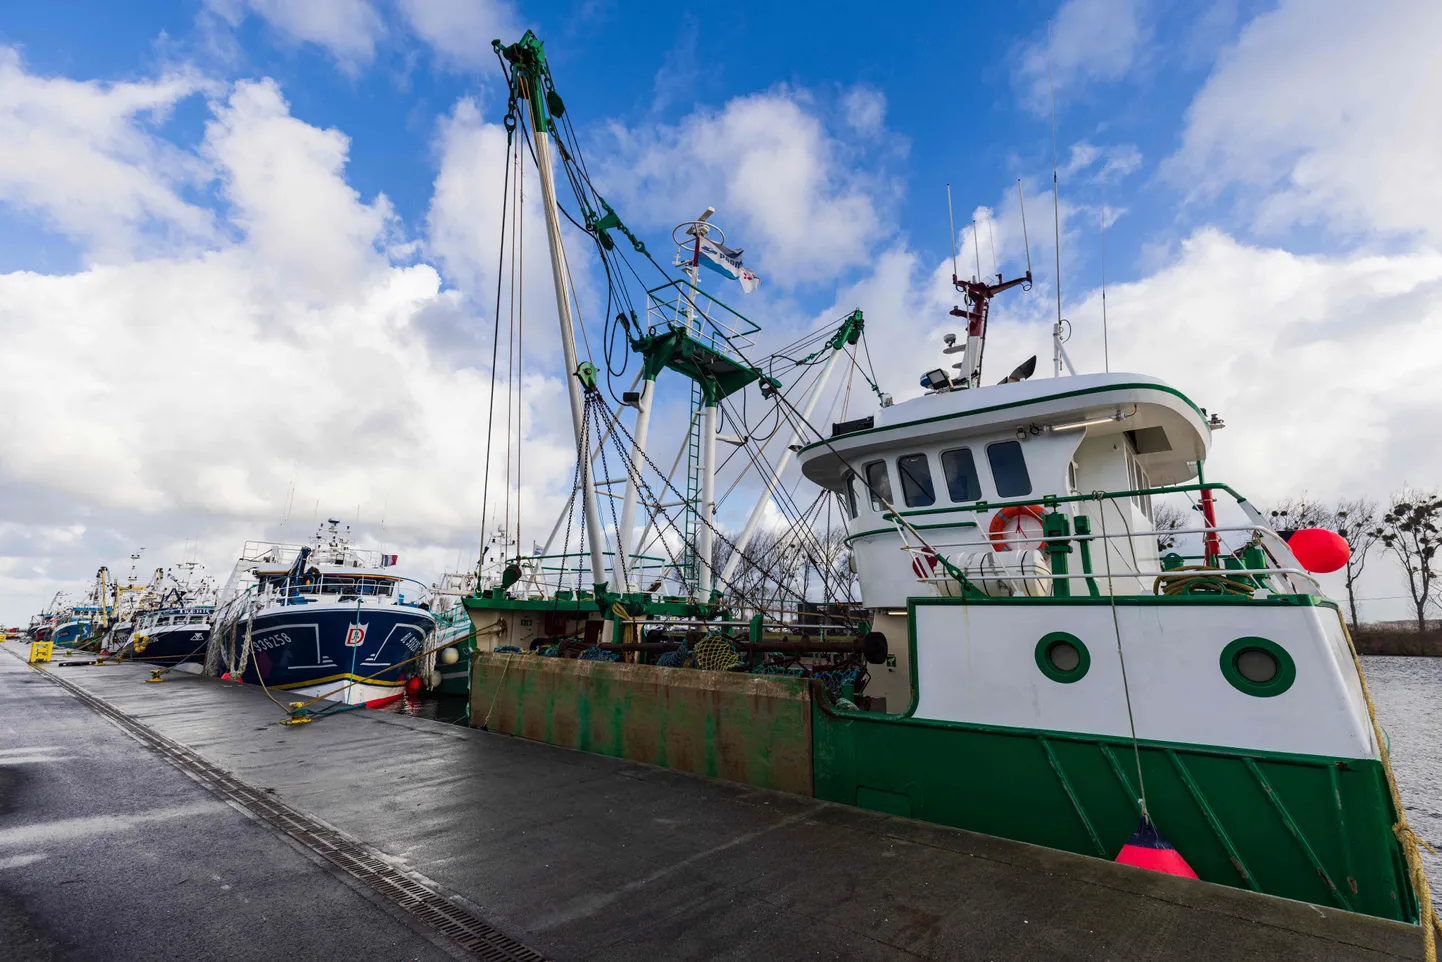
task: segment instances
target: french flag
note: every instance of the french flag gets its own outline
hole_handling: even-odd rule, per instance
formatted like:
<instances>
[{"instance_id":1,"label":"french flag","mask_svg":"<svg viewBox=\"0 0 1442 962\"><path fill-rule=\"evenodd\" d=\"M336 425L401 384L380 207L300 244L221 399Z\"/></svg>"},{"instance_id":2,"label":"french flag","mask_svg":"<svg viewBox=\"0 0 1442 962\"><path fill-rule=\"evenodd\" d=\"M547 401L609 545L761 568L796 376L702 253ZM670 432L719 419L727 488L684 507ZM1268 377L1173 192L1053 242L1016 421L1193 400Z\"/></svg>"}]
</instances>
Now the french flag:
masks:
<instances>
[{"instance_id":1,"label":"french flag","mask_svg":"<svg viewBox=\"0 0 1442 962\"><path fill-rule=\"evenodd\" d=\"M381 567L386 567L395 566L398 562L398 555L394 554L381 554Z\"/></svg>"}]
</instances>

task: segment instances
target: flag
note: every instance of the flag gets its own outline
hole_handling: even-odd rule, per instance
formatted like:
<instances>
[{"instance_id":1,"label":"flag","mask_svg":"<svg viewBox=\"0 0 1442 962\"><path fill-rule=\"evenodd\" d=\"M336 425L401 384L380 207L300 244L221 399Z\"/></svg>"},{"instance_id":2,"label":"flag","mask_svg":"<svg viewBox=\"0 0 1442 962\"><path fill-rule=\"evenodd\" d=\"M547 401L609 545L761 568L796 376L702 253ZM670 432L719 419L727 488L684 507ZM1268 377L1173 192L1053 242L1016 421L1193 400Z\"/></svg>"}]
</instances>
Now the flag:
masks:
<instances>
[{"instance_id":1,"label":"flag","mask_svg":"<svg viewBox=\"0 0 1442 962\"><path fill-rule=\"evenodd\" d=\"M381 567L395 566L398 562L398 555L394 554L381 554Z\"/></svg>"},{"instance_id":2,"label":"flag","mask_svg":"<svg viewBox=\"0 0 1442 962\"><path fill-rule=\"evenodd\" d=\"M731 249L702 236L699 240L699 263L727 277L738 281L745 293L752 293L761 283L759 276L749 269L742 266L743 249Z\"/></svg>"}]
</instances>

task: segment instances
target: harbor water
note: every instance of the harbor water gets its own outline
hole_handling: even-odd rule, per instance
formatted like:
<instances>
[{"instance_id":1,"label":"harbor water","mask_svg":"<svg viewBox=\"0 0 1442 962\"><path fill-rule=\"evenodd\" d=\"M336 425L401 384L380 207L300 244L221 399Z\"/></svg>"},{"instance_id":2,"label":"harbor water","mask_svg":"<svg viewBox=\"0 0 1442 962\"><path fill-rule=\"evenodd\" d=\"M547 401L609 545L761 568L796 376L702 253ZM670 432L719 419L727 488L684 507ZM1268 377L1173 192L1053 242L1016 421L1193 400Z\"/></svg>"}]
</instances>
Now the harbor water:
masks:
<instances>
[{"instance_id":1,"label":"harbor water","mask_svg":"<svg viewBox=\"0 0 1442 962\"><path fill-rule=\"evenodd\" d=\"M1363 667L1384 731L1388 737L1394 770L1398 780L1408 820L1416 832L1435 846L1442 842L1442 658L1367 656L1362 659ZM1422 856L1435 895L1442 886L1442 856L1433 855L1424 850Z\"/></svg>"}]
</instances>

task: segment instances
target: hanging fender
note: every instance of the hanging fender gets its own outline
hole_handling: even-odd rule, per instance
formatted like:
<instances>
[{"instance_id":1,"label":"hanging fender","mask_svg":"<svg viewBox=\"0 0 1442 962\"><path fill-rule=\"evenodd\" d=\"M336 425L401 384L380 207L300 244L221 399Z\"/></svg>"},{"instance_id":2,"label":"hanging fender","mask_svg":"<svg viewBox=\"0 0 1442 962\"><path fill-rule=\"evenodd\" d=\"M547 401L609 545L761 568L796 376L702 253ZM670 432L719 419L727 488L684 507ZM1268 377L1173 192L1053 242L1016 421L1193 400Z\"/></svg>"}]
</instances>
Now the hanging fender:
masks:
<instances>
[{"instance_id":1,"label":"hanging fender","mask_svg":"<svg viewBox=\"0 0 1442 962\"><path fill-rule=\"evenodd\" d=\"M994 550L999 552L1011 550L1008 529L1012 527L1012 522L1017 520L1014 530L1017 537L1022 534L1019 518L1026 516L1032 517L1040 523L1044 517L1044 509L1038 504L1023 505L1003 507L993 515L989 528L989 536ZM1045 551L1048 547L1043 540L1038 546L1037 550Z\"/></svg>"},{"instance_id":2,"label":"hanging fender","mask_svg":"<svg viewBox=\"0 0 1442 962\"><path fill-rule=\"evenodd\" d=\"M912 561L912 569L917 578L924 580L930 577L934 574L938 564L938 560L934 551L929 548L924 548L914 555Z\"/></svg>"}]
</instances>

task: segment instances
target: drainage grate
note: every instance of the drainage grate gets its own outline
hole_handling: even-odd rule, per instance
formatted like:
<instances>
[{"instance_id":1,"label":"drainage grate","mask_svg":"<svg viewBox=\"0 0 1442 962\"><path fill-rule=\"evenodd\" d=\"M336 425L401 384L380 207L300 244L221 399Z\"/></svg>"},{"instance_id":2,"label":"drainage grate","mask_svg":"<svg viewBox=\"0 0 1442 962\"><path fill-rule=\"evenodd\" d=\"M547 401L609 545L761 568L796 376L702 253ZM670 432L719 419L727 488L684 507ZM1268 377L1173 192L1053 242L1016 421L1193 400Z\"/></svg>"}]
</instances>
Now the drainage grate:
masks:
<instances>
[{"instance_id":1,"label":"drainage grate","mask_svg":"<svg viewBox=\"0 0 1442 962\"><path fill-rule=\"evenodd\" d=\"M544 956L511 937L409 875L396 869L375 851L264 792L255 789L176 742L164 736L77 685L47 672L40 673L68 690L95 711L118 724L162 756L206 785L215 793L238 804L358 880L430 928L441 933L484 962L547 962Z\"/></svg>"}]
</instances>

